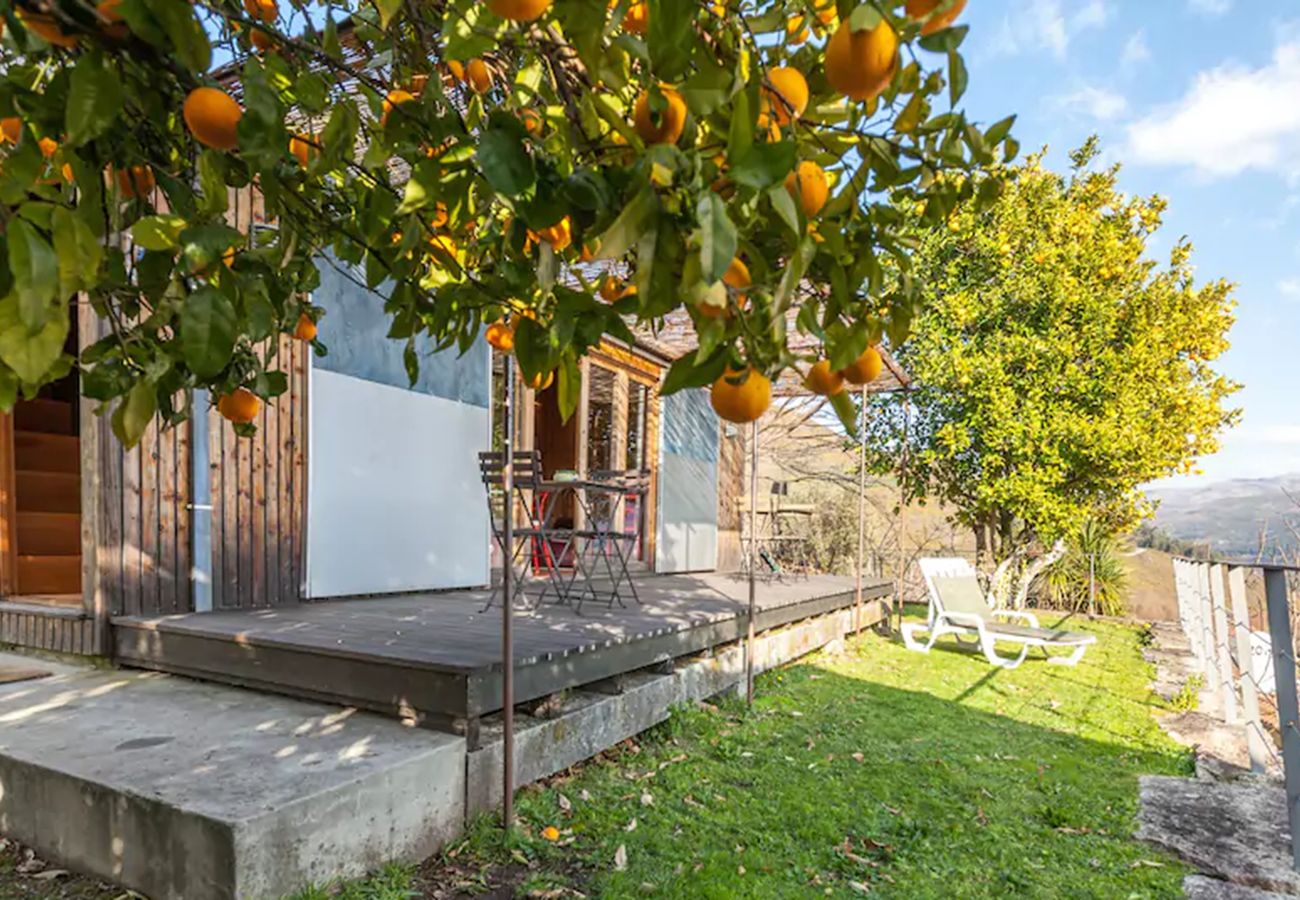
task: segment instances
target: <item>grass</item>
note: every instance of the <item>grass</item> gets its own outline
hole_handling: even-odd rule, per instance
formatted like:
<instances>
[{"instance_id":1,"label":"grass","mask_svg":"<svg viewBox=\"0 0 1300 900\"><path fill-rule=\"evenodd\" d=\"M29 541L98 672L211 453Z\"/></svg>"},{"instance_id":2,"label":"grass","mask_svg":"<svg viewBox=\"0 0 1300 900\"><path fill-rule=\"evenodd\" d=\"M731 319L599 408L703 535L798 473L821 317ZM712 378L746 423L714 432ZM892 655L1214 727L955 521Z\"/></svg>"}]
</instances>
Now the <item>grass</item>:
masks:
<instances>
[{"instance_id":1,"label":"grass","mask_svg":"<svg viewBox=\"0 0 1300 900\"><path fill-rule=\"evenodd\" d=\"M821 655L761 677L754 709L732 702L677 711L666 724L567 776L519 793L520 826L506 837L485 818L441 857L420 870L388 869L375 879L347 886L341 896L354 900L387 900L435 893L560 896L709 898L838 896L923 897L1179 897L1183 869L1177 861L1133 840L1139 773L1189 774L1190 756L1159 731L1151 712L1160 701L1147 689L1151 673L1140 657L1141 629L1098 622L1099 642L1077 668L1050 666L1033 657L1016 671L993 670L980 657L944 649L921 656L874 634L852 642L844 656ZM546 825L560 829L558 842L541 836Z\"/></svg>"}]
</instances>

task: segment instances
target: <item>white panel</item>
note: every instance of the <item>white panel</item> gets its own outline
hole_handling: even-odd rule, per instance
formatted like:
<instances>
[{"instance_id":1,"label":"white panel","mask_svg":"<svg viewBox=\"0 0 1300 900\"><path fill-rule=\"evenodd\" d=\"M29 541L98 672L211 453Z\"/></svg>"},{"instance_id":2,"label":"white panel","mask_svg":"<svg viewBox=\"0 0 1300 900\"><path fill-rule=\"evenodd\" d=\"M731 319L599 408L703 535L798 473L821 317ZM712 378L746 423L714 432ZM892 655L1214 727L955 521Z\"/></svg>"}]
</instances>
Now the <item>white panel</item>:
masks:
<instances>
[{"instance_id":1,"label":"white panel","mask_svg":"<svg viewBox=\"0 0 1300 900\"><path fill-rule=\"evenodd\" d=\"M489 526L484 490L479 479L476 454L489 444L489 410L480 407L315 368L311 377L311 419L308 518L308 597L326 597L485 585L488 581Z\"/></svg>"},{"instance_id":2,"label":"white panel","mask_svg":"<svg viewBox=\"0 0 1300 900\"><path fill-rule=\"evenodd\" d=\"M717 565L718 530L717 525L718 481L718 420L704 391L683 391L666 397L662 406L658 537L656 544L656 571L663 573L714 570Z\"/></svg>"}]
</instances>

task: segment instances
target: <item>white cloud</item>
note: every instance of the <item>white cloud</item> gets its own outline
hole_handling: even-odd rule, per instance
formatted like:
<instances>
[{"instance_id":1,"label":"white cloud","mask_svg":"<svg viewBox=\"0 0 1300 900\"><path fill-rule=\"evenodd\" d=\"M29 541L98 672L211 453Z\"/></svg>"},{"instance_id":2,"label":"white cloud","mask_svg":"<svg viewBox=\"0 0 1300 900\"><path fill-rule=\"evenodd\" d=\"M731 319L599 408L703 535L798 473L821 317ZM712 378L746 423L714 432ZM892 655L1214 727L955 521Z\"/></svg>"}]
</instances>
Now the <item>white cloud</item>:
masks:
<instances>
[{"instance_id":1,"label":"white cloud","mask_svg":"<svg viewBox=\"0 0 1300 900\"><path fill-rule=\"evenodd\" d=\"M1228 12L1232 6L1232 0L1188 0L1188 5L1191 10L1201 15L1214 16L1222 15Z\"/></svg>"},{"instance_id":2,"label":"white cloud","mask_svg":"<svg viewBox=\"0 0 1300 900\"><path fill-rule=\"evenodd\" d=\"M1126 157L1133 162L1190 167L1205 177L1232 176L1251 169L1282 174L1292 179L1300 175L1300 83L1300 39L1279 45L1268 65L1254 69L1233 62L1200 73L1181 100L1157 110L1129 126Z\"/></svg>"},{"instance_id":3,"label":"white cloud","mask_svg":"<svg viewBox=\"0 0 1300 900\"><path fill-rule=\"evenodd\" d=\"M1139 29L1126 42L1121 59L1122 64L1129 66L1137 65L1149 59L1151 55L1146 39L1145 30Z\"/></svg>"},{"instance_id":4,"label":"white cloud","mask_svg":"<svg viewBox=\"0 0 1300 900\"><path fill-rule=\"evenodd\" d=\"M1293 301L1300 301L1300 277L1292 277L1283 279L1278 282L1277 289L1286 299Z\"/></svg>"},{"instance_id":5,"label":"white cloud","mask_svg":"<svg viewBox=\"0 0 1300 900\"><path fill-rule=\"evenodd\" d=\"M1127 110L1127 101L1125 97L1105 88L1093 86L1085 86L1076 91L1053 98L1052 103L1061 110L1083 115L1095 120L1104 121L1115 119Z\"/></svg>"},{"instance_id":6,"label":"white cloud","mask_svg":"<svg viewBox=\"0 0 1300 900\"><path fill-rule=\"evenodd\" d=\"M1065 3L1060 0L1042 0L1022 8L1018 6L1015 15L1007 15L994 35L991 49L995 55L1013 55L1046 50L1059 59L1065 59L1071 39L1083 30L1102 28L1109 20L1113 11L1106 0L1075 0Z\"/></svg>"}]
</instances>

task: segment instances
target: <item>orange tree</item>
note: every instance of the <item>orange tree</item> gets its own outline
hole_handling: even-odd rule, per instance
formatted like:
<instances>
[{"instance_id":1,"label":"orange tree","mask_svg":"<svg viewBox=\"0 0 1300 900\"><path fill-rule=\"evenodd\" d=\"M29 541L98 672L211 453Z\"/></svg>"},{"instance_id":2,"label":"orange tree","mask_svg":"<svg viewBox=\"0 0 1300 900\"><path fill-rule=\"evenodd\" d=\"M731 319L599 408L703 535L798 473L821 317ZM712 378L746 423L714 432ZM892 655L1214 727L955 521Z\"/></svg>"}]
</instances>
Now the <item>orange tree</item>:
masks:
<instances>
[{"instance_id":1,"label":"orange tree","mask_svg":"<svg viewBox=\"0 0 1300 900\"><path fill-rule=\"evenodd\" d=\"M0 226L0 407L79 365L84 393L112 408L116 433L132 444L155 416L180 422L195 387L213 390L220 411L246 432L260 405L286 389L270 339L281 332L314 342L320 312L308 300L325 264L381 292L413 378L419 365L416 337L464 351L485 327L497 348L513 351L530 383L555 381L566 415L577 405L578 358L605 335L630 339L629 322L650 328L684 306L694 323L700 348L670 369L664 391L725 380L742 395L732 415L757 416L768 377L813 363L791 352L790 329L814 336L834 369L848 367L883 333L904 336L921 297L915 282L885 292L882 260L908 267L908 242L890 198L907 197L938 222L964 201L991 201L998 182L941 176L983 168L1016 152L1008 119L980 129L955 108L966 86L960 0L646 0L373 0L349 6L262 0L0 0L5 29L0 57ZM82 295L105 335L74 359L64 353L69 297ZM240 232L229 214L231 189L256 191L266 226Z\"/></svg>"}]
</instances>

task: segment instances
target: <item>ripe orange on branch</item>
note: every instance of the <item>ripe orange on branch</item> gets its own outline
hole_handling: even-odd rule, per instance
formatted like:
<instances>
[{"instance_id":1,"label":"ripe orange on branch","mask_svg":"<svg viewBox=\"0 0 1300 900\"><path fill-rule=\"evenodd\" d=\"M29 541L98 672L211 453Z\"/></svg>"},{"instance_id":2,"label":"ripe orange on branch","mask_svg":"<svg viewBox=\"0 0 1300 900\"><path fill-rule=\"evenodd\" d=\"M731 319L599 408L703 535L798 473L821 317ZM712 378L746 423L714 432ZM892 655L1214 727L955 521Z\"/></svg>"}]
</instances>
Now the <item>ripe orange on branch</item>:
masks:
<instances>
[{"instance_id":1,"label":"ripe orange on branch","mask_svg":"<svg viewBox=\"0 0 1300 900\"><path fill-rule=\"evenodd\" d=\"M49 14L29 11L19 7L16 12L19 19L27 30L53 45L65 48L74 48L78 42L77 37L64 32L55 17Z\"/></svg>"},{"instance_id":2,"label":"ripe orange on branch","mask_svg":"<svg viewBox=\"0 0 1300 900\"><path fill-rule=\"evenodd\" d=\"M209 147L225 151L233 150L238 146L237 128L243 112L238 103L224 91L210 87L200 87L191 91L183 105L183 118L189 130L196 140Z\"/></svg>"},{"instance_id":3,"label":"ripe orange on branch","mask_svg":"<svg viewBox=\"0 0 1300 900\"><path fill-rule=\"evenodd\" d=\"M289 151L299 162L301 166L306 167L309 163L319 152L318 142L315 135L298 133L291 137L289 144Z\"/></svg>"},{"instance_id":4,"label":"ripe orange on branch","mask_svg":"<svg viewBox=\"0 0 1300 900\"><path fill-rule=\"evenodd\" d=\"M843 373L832 370L829 361L821 358L809 370L805 380L805 385L810 392L817 395L827 397L839 394L844 388L845 379Z\"/></svg>"},{"instance_id":5,"label":"ripe orange on branch","mask_svg":"<svg viewBox=\"0 0 1300 900\"><path fill-rule=\"evenodd\" d=\"M493 77L491 71L482 59L475 58L468 61L464 66L465 83L476 93L485 93L490 89L493 83Z\"/></svg>"},{"instance_id":6,"label":"ripe orange on branch","mask_svg":"<svg viewBox=\"0 0 1300 900\"><path fill-rule=\"evenodd\" d=\"M841 371L845 379L852 384L861 386L873 382L881 373L883 366L883 360L878 350L874 347L868 346L860 356L852 363Z\"/></svg>"},{"instance_id":7,"label":"ripe orange on branch","mask_svg":"<svg viewBox=\"0 0 1300 900\"><path fill-rule=\"evenodd\" d=\"M503 321L497 321L488 326L485 337L490 346L503 353L509 353L513 351L515 344L514 330Z\"/></svg>"},{"instance_id":8,"label":"ripe orange on branch","mask_svg":"<svg viewBox=\"0 0 1300 900\"><path fill-rule=\"evenodd\" d=\"M487 6L494 14L503 18L515 21L531 21L536 19L546 12L552 4L552 0L487 0Z\"/></svg>"},{"instance_id":9,"label":"ripe orange on branch","mask_svg":"<svg viewBox=\"0 0 1300 900\"><path fill-rule=\"evenodd\" d=\"M768 72L763 86L762 105L765 110L770 107L772 117L778 125L784 126L799 118L806 109L809 101L809 88L802 73L791 67L775 67Z\"/></svg>"},{"instance_id":10,"label":"ripe orange on branch","mask_svg":"<svg viewBox=\"0 0 1300 900\"><path fill-rule=\"evenodd\" d=\"M154 189L156 185L156 180L152 169L146 165L138 165L125 168L110 168L116 183L123 196L129 199L140 197L147 197Z\"/></svg>"},{"instance_id":11,"label":"ripe orange on branch","mask_svg":"<svg viewBox=\"0 0 1300 900\"><path fill-rule=\"evenodd\" d=\"M897 68L898 58L898 44L897 35L887 21L883 20L873 28L853 33L847 20L842 22L827 44L825 56L825 73L828 81L834 89L852 100L861 101L869 100L880 94L889 84Z\"/></svg>"},{"instance_id":12,"label":"ripe orange on branch","mask_svg":"<svg viewBox=\"0 0 1300 900\"><path fill-rule=\"evenodd\" d=\"M680 94L669 88L661 89L667 104L666 108L659 112L657 121L651 110L649 92L642 92L634 105L634 126L637 133L647 144L665 143L674 145L679 140L685 127L687 112L685 103Z\"/></svg>"},{"instance_id":13,"label":"ripe orange on branch","mask_svg":"<svg viewBox=\"0 0 1300 900\"><path fill-rule=\"evenodd\" d=\"M276 0L243 0L243 5L250 17L265 22L274 22L278 15L278 6Z\"/></svg>"},{"instance_id":14,"label":"ripe orange on branch","mask_svg":"<svg viewBox=\"0 0 1300 900\"><path fill-rule=\"evenodd\" d=\"M229 421L235 424L249 424L257 418L261 405L260 399L246 388L240 387L228 394L224 394L219 398L217 406L219 414Z\"/></svg>"},{"instance_id":15,"label":"ripe orange on branch","mask_svg":"<svg viewBox=\"0 0 1300 900\"><path fill-rule=\"evenodd\" d=\"M416 100L415 95L408 91L403 89L394 89L387 94L382 104L381 125L386 125L391 111L396 107L404 103L412 102Z\"/></svg>"},{"instance_id":16,"label":"ripe orange on branch","mask_svg":"<svg viewBox=\"0 0 1300 900\"><path fill-rule=\"evenodd\" d=\"M930 18L923 25L921 31L922 36L932 34L949 27L957 18L965 8L967 0L956 0L949 9ZM908 17L914 20L921 20L932 14L941 4L942 0L906 0L905 11Z\"/></svg>"},{"instance_id":17,"label":"ripe orange on branch","mask_svg":"<svg viewBox=\"0 0 1300 900\"><path fill-rule=\"evenodd\" d=\"M751 367L746 373L728 371L714 382L710 393L711 404L719 417L733 423L742 424L756 421L771 405L771 382L764 374Z\"/></svg>"},{"instance_id":18,"label":"ripe orange on branch","mask_svg":"<svg viewBox=\"0 0 1300 900\"><path fill-rule=\"evenodd\" d=\"M785 181L785 187L800 206L806 217L810 218L814 216L824 207L829 195L829 184L824 170L814 162L804 160L798 163L794 171L789 174Z\"/></svg>"},{"instance_id":19,"label":"ripe orange on branch","mask_svg":"<svg viewBox=\"0 0 1300 900\"><path fill-rule=\"evenodd\" d=\"M15 116L0 118L0 143L7 142L17 144L21 138L22 132L22 122L20 118Z\"/></svg>"},{"instance_id":20,"label":"ripe orange on branch","mask_svg":"<svg viewBox=\"0 0 1300 900\"><path fill-rule=\"evenodd\" d=\"M296 339L307 342L313 341L316 337L318 332L318 326L307 313L302 313L297 322L292 336Z\"/></svg>"}]
</instances>

